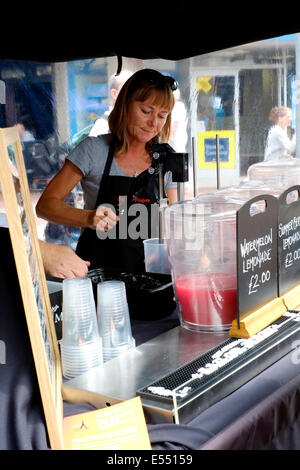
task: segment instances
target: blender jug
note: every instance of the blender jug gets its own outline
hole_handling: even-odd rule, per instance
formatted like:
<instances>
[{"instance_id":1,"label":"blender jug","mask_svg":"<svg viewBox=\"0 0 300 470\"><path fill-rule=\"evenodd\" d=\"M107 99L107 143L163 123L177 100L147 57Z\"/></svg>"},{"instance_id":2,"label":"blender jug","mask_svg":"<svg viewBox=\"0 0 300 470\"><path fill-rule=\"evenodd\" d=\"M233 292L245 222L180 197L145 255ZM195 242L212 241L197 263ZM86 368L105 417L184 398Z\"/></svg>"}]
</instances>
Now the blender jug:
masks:
<instances>
[{"instance_id":1,"label":"blender jug","mask_svg":"<svg viewBox=\"0 0 300 470\"><path fill-rule=\"evenodd\" d=\"M165 215L167 242L172 273L175 296L179 306L181 325L185 328L196 331L221 331L229 329L237 313L237 286L236 263L236 211L240 208L244 201L222 196L216 193L207 194L190 201L184 201L173 204L166 209Z\"/></svg>"},{"instance_id":2,"label":"blender jug","mask_svg":"<svg viewBox=\"0 0 300 470\"><path fill-rule=\"evenodd\" d=\"M271 187L267 185L264 181L256 180L247 180L239 183L239 185L231 186L223 188L218 191L221 195L225 196L229 196L232 198L237 198L242 199L246 202L251 199L259 195L268 194L274 195L276 198L280 195L282 191L276 187Z\"/></svg>"},{"instance_id":3,"label":"blender jug","mask_svg":"<svg viewBox=\"0 0 300 470\"><path fill-rule=\"evenodd\" d=\"M251 165L247 171L247 175L250 181L252 180L261 181L273 189L278 189L282 192L292 186L300 184L300 160L295 158L290 157L285 159L265 161Z\"/></svg>"}]
</instances>

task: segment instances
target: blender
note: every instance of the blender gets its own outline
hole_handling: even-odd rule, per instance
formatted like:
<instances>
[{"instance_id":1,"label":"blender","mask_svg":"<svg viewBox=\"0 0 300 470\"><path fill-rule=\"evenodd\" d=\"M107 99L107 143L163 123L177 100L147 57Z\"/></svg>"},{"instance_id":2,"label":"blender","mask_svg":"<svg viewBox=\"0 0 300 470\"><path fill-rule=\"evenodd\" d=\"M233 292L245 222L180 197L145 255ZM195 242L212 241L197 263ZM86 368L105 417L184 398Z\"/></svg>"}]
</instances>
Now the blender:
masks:
<instances>
[{"instance_id":1,"label":"blender","mask_svg":"<svg viewBox=\"0 0 300 470\"><path fill-rule=\"evenodd\" d=\"M168 246L169 258L171 266L174 290L180 313L180 322L183 327L195 331L207 331L215 332L228 330L237 314L237 284L236 261L236 212L244 204L244 200L221 195L217 192L205 194L194 199L173 204L165 210L166 242Z\"/></svg>"},{"instance_id":2,"label":"blender","mask_svg":"<svg viewBox=\"0 0 300 470\"><path fill-rule=\"evenodd\" d=\"M254 180L263 182L271 188L279 190L282 192L292 186L300 184L300 160L295 158L290 157L290 158L275 160L265 161L254 164L249 167L247 171L247 175L250 181Z\"/></svg>"}]
</instances>

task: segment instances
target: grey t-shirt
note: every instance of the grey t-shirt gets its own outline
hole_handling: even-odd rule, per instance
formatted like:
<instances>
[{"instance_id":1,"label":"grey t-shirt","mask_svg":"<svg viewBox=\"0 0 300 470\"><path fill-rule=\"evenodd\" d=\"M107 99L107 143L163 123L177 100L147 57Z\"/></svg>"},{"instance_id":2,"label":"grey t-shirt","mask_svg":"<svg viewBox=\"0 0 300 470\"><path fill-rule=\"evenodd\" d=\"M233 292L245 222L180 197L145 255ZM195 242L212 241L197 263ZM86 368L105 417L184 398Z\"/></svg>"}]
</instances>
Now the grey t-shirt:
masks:
<instances>
[{"instance_id":1,"label":"grey t-shirt","mask_svg":"<svg viewBox=\"0 0 300 470\"><path fill-rule=\"evenodd\" d=\"M67 158L69 160L80 169L83 174L81 184L84 195L84 209L94 209L95 207L97 197L109 150L109 134L94 137L90 136L81 141L70 153ZM113 159L109 175L115 176L129 176L120 168L115 159ZM165 189L176 188L177 184L172 182L172 173L166 172L164 181Z\"/></svg>"}]
</instances>

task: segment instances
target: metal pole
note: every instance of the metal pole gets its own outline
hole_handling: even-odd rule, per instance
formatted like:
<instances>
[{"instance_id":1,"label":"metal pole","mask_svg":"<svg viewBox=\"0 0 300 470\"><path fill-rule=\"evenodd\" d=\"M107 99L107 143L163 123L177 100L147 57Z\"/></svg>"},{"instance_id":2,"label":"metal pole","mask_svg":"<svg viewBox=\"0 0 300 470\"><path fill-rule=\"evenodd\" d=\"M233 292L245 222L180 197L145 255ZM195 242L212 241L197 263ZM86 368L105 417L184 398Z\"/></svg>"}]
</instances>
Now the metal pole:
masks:
<instances>
[{"instance_id":1,"label":"metal pole","mask_svg":"<svg viewBox=\"0 0 300 470\"><path fill-rule=\"evenodd\" d=\"M177 199L178 201L182 201L184 198L184 183L178 182L177 185Z\"/></svg>"},{"instance_id":2,"label":"metal pole","mask_svg":"<svg viewBox=\"0 0 300 470\"><path fill-rule=\"evenodd\" d=\"M163 185L164 183L163 178L163 174L162 169L163 171L163 165L159 162L158 169L158 181L159 201L159 243L163 243L164 223L163 213L165 205L164 202Z\"/></svg>"},{"instance_id":3,"label":"metal pole","mask_svg":"<svg viewBox=\"0 0 300 470\"><path fill-rule=\"evenodd\" d=\"M217 133L216 138L216 163L217 181L217 189L220 189L220 160L219 143L219 136Z\"/></svg>"},{"instance_id":4,"label":"metal pole","mask_svg":"<svg viewBox=\"0 0 300 470\"><path fill-rule=\"evenodd\" d=\"M195 144L195 139L196 138L192 137L192 146L193 164L193 192L195 198L197 195L197 162Z\"/></svg>"},{"instance_id":5,"label":"metal pole","mask_svg":"<svg viewBox=\"0 0 300 470\"><path fill-rule=\"evenodd\" d=\"M296 50L295 59L296 63L295 65L296 71L295 84L295 88L294 92L295 96L295 102L294 100L296 111L296 122L295 126L296 134L296 157L300 159L300 33L296 34Z\"/></svg>"}]
</instances>

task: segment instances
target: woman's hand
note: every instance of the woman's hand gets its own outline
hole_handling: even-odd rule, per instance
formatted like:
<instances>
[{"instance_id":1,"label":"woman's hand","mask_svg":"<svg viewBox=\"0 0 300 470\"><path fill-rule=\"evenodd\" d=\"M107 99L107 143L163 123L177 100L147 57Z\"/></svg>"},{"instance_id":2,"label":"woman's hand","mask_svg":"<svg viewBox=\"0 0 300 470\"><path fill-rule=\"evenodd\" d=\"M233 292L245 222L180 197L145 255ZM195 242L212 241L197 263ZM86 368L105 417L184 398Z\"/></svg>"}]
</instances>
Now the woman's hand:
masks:
<instances>
[{"instance_id":1,"label":"woman's hand","mask_svg":"<svg viewBox=\"0 0 300 470\"><path fill-rule=\"evenodd\" d=\"M98 206L95 212L92 222L92 228L96 230L105 231L107 231L115 226L119 220L119 217L118 217L113 209L104 205L99 205L101 206Z\"/></svg>"}]
</instances>

